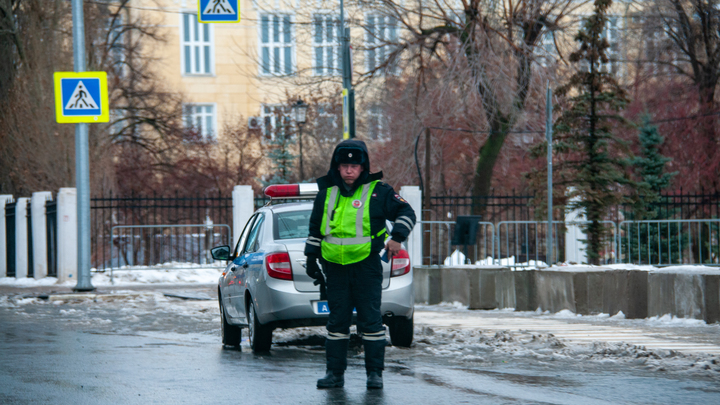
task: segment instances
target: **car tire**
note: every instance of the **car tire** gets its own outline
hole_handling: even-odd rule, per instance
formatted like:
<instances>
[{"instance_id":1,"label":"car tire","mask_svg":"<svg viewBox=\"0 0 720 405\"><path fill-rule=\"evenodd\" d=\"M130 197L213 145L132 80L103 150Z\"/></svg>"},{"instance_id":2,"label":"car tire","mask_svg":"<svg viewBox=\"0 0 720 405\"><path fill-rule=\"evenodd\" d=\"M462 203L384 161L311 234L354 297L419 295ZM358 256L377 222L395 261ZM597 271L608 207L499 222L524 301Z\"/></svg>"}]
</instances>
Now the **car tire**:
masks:
<instances>
[{"instance_id":1,"label":"car tire","mask_svg":"<svg viewBox=\"0 0 720 405\"><path fill-rule=\"evenodd\" d=\"M256 353L259 352L266 352L270 350L272 339L272 329L266 325L261 325L257 317L254 304L251 299L247 306L248 333L248 337L252 351Z\"/></svg>"},{"instance_id":2,"label":"car tire","mask_svg":"<svg viewBox=\"0 0 720 405\"><path fill-rule=\"evenodd\" d=\"M229 324L227 320L225 312L224 307L220 299L221 324L222 344L229 347L240 348L241 336L242 332L239 326Z\"/></svg>"},{"instance_id":3,"label":"car tire","mask_svg":"<svg viewBox=\"0 0 720 405\"><path fill-rule=\"evenodd\" d=\"M414 321L413 316L407 318L401 316L390 318L389 326L391 342L393 346L402 347L410 347L413 341L414 329Z\"/></svg>"}]
</instances>

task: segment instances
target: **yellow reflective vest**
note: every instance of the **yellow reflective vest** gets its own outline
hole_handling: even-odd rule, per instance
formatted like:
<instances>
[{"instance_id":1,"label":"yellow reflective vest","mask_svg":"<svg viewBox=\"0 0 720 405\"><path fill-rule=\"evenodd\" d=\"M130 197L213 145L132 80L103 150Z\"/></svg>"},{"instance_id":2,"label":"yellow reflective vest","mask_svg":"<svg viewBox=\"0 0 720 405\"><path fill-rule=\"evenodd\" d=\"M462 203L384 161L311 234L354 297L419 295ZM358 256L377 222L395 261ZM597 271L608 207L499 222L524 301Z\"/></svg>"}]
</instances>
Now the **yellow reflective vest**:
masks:
<instances>
[{"instance_id":1,"label":"yellow reflective vest","mask_svg":"<svg viewBox=\"0 0 720 405\"><path fill-rule=\"evenodd\" d=\"M321 252L324 259L330 262L344 265L358 262L368 257L371 251L371 243L373 238L384 235L385 229L376 235L371 234L369 201L377 181L374 181L361 185L350 198L342 196L338 186L334 186L327 191L322 221L320 230L323 236L321 244Z\"/></svg>"}]
</instances>

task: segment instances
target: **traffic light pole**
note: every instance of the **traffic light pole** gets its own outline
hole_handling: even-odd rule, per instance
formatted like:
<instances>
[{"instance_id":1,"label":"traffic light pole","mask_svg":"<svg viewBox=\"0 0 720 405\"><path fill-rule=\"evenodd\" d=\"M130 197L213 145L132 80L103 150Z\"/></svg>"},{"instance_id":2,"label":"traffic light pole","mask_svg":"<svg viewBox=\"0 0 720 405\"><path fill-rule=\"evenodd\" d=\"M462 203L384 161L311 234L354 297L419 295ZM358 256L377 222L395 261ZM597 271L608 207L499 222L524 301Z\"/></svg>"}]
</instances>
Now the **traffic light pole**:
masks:
<instances>
[{"instance_id":1,"label":"traffic light pole","mask_svg":"<svg viewBox=\"0 0 720 405\"><path fill-rule=\"evenodd\" d=\"M75 128L76 180L77 200L77 255L77 278L76 291L91 291L95 289L91 284L90 263L90 203L89 180L89 160L88 123L76 123ZM83 6L83 0L72 0L73 46L75 72L84 72L86 68L85 63L85 44Z\"/></svg>"}]
</instances>

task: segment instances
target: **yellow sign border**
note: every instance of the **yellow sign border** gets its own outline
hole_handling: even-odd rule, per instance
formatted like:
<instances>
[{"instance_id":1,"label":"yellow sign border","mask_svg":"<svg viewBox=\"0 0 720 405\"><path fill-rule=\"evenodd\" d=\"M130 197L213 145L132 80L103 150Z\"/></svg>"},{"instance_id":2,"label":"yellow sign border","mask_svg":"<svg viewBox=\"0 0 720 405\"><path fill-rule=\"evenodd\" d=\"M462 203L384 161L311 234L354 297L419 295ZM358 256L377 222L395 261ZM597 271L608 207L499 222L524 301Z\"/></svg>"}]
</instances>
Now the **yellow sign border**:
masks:
<instances>
[{"instance_id":1,"label":"yellow sign border","mask_svg":"<svg viewBox=\"0 0 720 405\"><path fill-rule=\"evenodd\" d=\"M237 20L227 21L204 21L201 19L202 15L201 8L201 0L197 0L198 10L197 18L199 23L209 24L212 23L212 24L219 23L234 23L232 24L239 23L241 20L241 0L238 0L237 5L238 8L237 13Z\"/></svg>"},{"instance_id":2,"label":"yellow sign border","mask_svg":"<svg viewBox=\"0 0 720 405\"><path fill-rule=\"evenodd\" d=\"M94 123L109 122L109 104L107 78L107 73L103 71L97 71L93 72L54 72L55 108L56 106L56 121L59 123ZM85 79L100 79L100 99L98 102L100 106L100 115L75 116L67 116L63 115L63 106L61 80L66 78Z\"/></svg>"}]
</instances>

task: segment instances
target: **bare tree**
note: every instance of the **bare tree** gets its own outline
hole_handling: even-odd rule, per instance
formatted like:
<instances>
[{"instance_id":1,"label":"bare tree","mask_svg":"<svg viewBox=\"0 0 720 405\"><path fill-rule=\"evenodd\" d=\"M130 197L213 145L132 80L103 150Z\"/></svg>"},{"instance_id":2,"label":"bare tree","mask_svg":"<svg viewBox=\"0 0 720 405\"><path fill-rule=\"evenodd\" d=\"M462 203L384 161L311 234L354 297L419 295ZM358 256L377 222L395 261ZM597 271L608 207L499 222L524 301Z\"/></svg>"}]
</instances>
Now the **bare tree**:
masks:
<instances>
[{"instance_id":1,"label":"bare tree","mask_svg":"<svg viewBox=\"0 0 720 405\"><path fill-rule=\"evenodd\" d=\"M535 0L513 2L503 1L464 0L460 3L440 1L412 3L384 0L377 5L377 10L398 22L404 33L395 40L383 37L376 47L391 47L386 60L375 69L367 73L365 77L404 68L406 73L415 78L415 88L418 93L425 91L429 82L442 75L449 86L444 87L445 91L457 97L476 101L482 117L466 117L466 124L470 129L485 130L487 134L479 145L471 189L473 195L482 196L489 194L496 164L508 135L524 118L528 96L531 92L536 48L545 34L554 35L574 23L569 15L587 2L566 0L543 1ZM476 207L475 211L482 211L483 207Z\"/></svg>"},{"instance_id":2,"label":"bare tree","mask_svg":"<svg viewBox=\"0 0 720 405\"><path fill-rule=\"evenodd\" d=\"M660 49L673 57L658 58L652 62L658 66L666 66L670 68L670 73L686 78L695 88L694 94L698 97L699 109L698 113L703 135L702 145L697 152L702 155L703 166L700 171L708 174L701 179L704 185L716 191L720 189L720 180L717 175L720 170L720 153L717 125L717 91L720 76L720 2L712 0L655 0L650 7L643 9L646 30L665 33L657 40Z\"/></svg>"}]
</instances>

